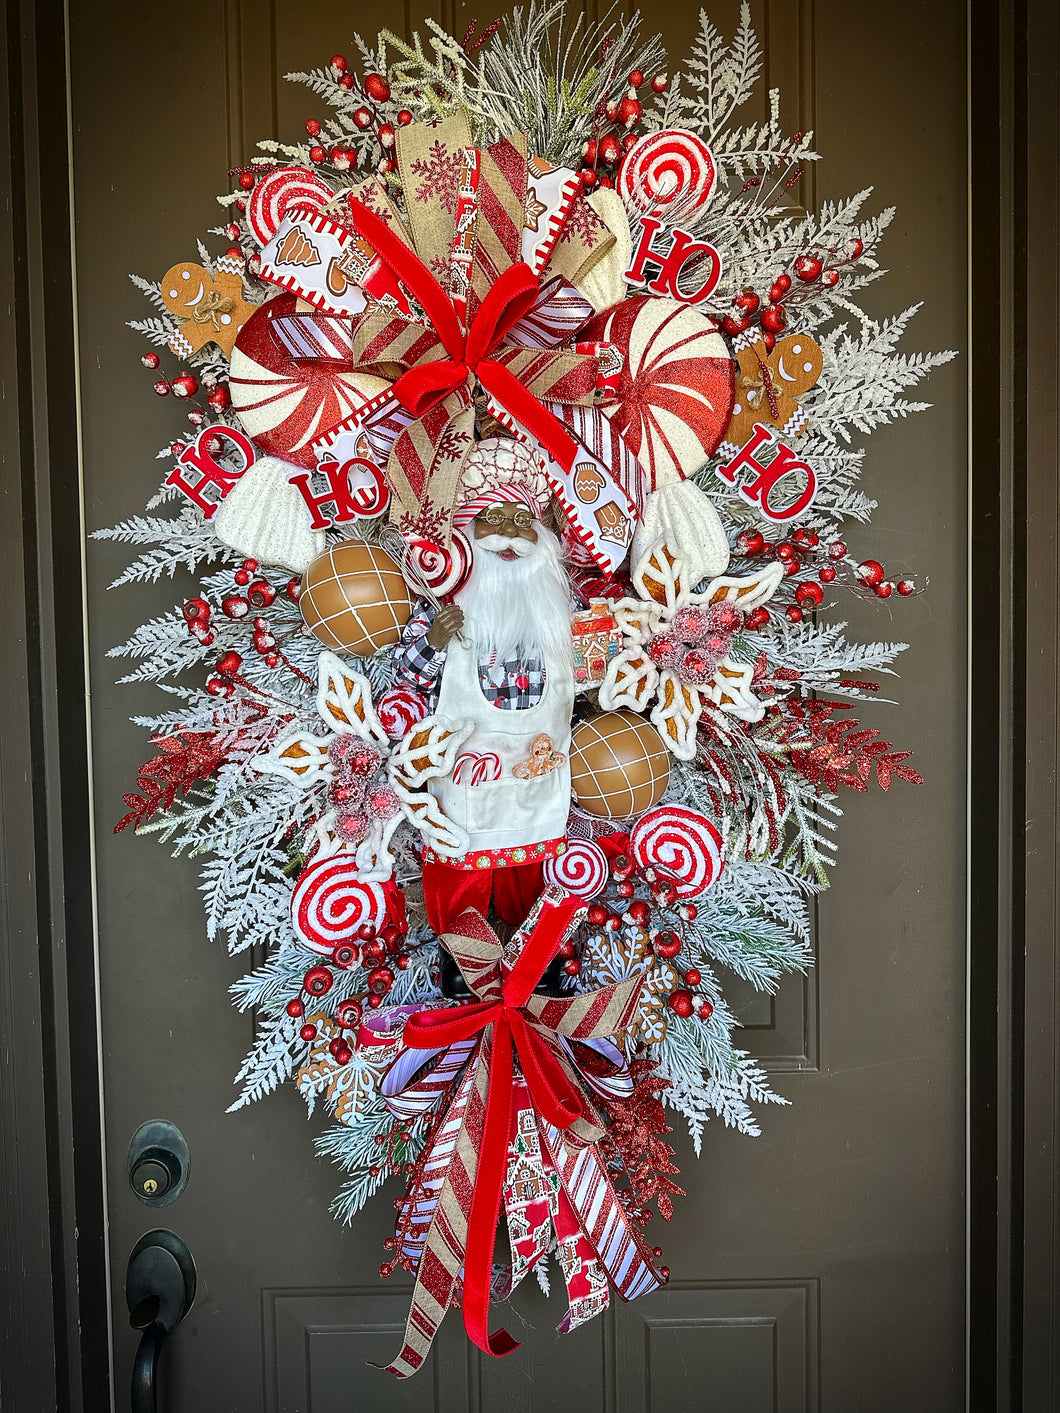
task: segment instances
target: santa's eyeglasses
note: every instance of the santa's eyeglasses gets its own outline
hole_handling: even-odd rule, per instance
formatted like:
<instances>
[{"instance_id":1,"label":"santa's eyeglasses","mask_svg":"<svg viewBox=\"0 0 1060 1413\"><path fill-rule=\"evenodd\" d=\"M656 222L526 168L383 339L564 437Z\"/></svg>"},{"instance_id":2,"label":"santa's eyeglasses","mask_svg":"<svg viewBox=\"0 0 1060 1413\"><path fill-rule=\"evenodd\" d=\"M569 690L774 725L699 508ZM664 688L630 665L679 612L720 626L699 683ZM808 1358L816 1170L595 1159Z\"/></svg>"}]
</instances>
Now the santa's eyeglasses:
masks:
<instances>
[{"instance_id":1,"label":"santa's eyeglasses","mask_svg":"<svg viewBox=\"0 0 1060 1413\"><path fill-rule=\"evenodd\" d=\"M532 524L533 516L527 508L519 508L511 515L507 514L502 506L497 505L481 513L478 518L492 527L498 527L512 522L519 529L529 528Z\"/></svg>"}]
</instances>

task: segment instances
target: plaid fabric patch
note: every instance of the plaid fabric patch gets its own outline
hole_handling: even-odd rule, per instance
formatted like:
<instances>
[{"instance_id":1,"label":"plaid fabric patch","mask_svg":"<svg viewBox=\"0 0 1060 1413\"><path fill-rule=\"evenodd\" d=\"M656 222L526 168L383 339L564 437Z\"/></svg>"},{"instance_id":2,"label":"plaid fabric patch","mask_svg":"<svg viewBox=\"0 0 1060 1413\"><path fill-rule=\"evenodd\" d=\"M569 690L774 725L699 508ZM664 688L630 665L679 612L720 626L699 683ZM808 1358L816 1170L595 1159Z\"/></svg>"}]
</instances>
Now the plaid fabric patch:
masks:
<instances>
[{"instance_id":1,"label":"plaid fabric patch","mask_svg":"<svg viewBox=\"0 0 1060 1413\"><path fill-rule=\"evenodd\" d=\"M391 651L391 660L399 679L423 693L432 712L436 707L442 669L446 659L446 649L436 649L427 640L426 636L436 613L433 606L421 600L402 632L401 640ZM507 710L529 709L540 702L544 687L544 667L540 660L499 662L479 659L479 681L484 698L496 707Z\"/></svg>"}]
</instances>

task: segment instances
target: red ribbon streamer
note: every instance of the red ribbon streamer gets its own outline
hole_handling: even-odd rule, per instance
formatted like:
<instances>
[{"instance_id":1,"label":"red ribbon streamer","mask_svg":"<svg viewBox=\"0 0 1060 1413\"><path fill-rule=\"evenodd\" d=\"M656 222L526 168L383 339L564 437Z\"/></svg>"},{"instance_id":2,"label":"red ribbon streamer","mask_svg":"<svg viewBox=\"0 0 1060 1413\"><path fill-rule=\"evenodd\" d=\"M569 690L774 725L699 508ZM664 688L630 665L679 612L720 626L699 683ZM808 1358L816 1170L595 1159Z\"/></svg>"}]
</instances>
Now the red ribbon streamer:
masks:
<instances>
[{"instance_id":1,"label":"red ribbon streamer","mask_svg":"<svg viewBox=\"0 0 1060 1413\"><path fill-rule=\"evenodd\" d=\"M565 1131L584 1113L582 1095L539 1034L527 1021L521 1010L558 947L568 925L582 905L573 897L546 911L502 985L502 1000L490 1002L471 1002L454 1009L416 1013L407 1019L402 1038L411 1049L437 1049L493 1027L489 1077L482 1142L470 1215L464 1265L463 1320L468 1335L479 1349L501 1358L520 1346L503 1328L489 1335L489 1302L494 1251L506 1170L516 1056L537 1111L550 1123Z\"/></svg>"},{"instance_id":2,"label":"red ribbon streamer","mask_svg":"<svg viewBox=\"0 0 1060 1413\"><path fill-rule=\"evenodd\" d=\"M524 262L513 264L493 283L465 334L455 307L431 272L407 244L380 217L353 199L348 204L354 227L419 301L428 323L439 337L449 357L408 369L394 385L394 395L417 418L472 376L505 407L512 417L568 471L573 464L578 445L562 423L501 363L490 358L508 332L532 306L539 292L539 280Z\"/></svg>"}]
</instances>

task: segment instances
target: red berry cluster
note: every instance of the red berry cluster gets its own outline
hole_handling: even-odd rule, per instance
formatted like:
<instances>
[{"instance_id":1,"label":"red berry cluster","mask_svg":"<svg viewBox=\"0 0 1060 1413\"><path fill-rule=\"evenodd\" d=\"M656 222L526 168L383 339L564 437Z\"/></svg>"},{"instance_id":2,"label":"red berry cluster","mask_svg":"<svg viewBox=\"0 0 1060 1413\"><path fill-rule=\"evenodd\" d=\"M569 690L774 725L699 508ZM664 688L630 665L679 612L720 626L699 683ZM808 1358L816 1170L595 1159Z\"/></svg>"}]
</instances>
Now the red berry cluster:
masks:
<instances>
[{"instance_id":1,"label":"red berry cluster","mask_svg":"<svg viewBox=\"0 0 1060 1413\"><path fill-rule=\"evenodd\" d=\"M360 92L364 100L352 112L352 122L362 132L374 131L383 153L378 166L380 172L385 174L397 171L395 154L395 128L409 125L414 118L408 109L401 109L395 114L379 112L383 105L391 104L392 87L384 75L371 71L360 83ZM315 140L309 151L310 160L317 165L328 162L339 171L346 171L357 164L357 155L354 149L339 142L329 148ZM328 65L338 85L352 94L358 89L358 82L350 71L344 55L333 55ZM310 139L319 139L322 133L321 122L310 118L304 126Z\"/></svg>"},{"instance_id":2,"label":"red berry cluster","mask_svg":"<svg viewBox=\"0 0 1060 1413\"><path fill-rule=\"evenodd\" d=\"M380 1007L395 982L395 970L405 970L408 966L407 934L394 924L387 924L379 931L369 924L362 924L350 939L339 944L333 949L329 966L321 963L309 967L303 976L300 994L286 1003L286 1013L293 1020L303 1019L306 1012L306 997L316 1000L325 997L333 988L336 970L343 971L357 965L368 967L367 991L345 999L338 1004L332 1018L334 1025L341 1031L354 1031L361 1022L365 1005L372 1010ZM352 1049L345 1035L338 1035L329 1043L329 1051L339 1065L347 1065L352 1057ZM302 1040L308 1044L317 1038L318 1027L308 1020L298 1031Z\"/></svg>"},{"instance_id":3,"label":"red berry cluster","mask_svg":"<svg viewBox=\"0 0 1060 1413\"><path fill-rule=\"evenodd\" d=\"M170 395L183 400L193 398L200 390L200 380L192 373L186 370L171 379L164 374L157 378L153 385L154 392L161 397ZM231 397L227 386L217 380L214 374L204 376L203 383L207 393L206 401L215 412L224 412L231 404ZM152 351L141 355L141 364L152 371L157 371L160 364L159 355ZM197 427L205 422L207 414L201 407L193 407L188 414L189 421Z\"/></svg>"},{"instance_id":4,"label":"red berry cluster","mask_svg":"<svg viewBox=\"0 0 1060 1413\"><path fill-rule=\"evenodd\" d=\"M841 269L855 262L864 253L864 245L860 238L854 237L844 247L830 248L825 254L818 250L805 251L795 258L791 268L798 283L793 286L792 275L784 271L775 276L765 300L752 286L745 287L733 298L734 313L724 316L721 329L732 338L751 328L756 318L767 349L773 349L777 338L787 326L789 308L812 297L811 287L818 284L829 290L838 284Z\"/></svg>"},{"instance_id":5,"label":"red berry cluster","mask_svg":"<svg viewBox=\"0 0 1060 1413\"><path fill-rule=\"evenodd\" d=\"M248 558L232 573L236 588L243 591L230 593L221 600L221 611L229 620L237 621L247 617L253 609L269 608L277 598L277 589L259 573L260 567L258 561ZM284 662L300 676L304 676L282 653L280 641L271 630L266 618L260 615L253 618L252 644L270 669ZM210 623L212 608L204 598L198 597L185 601L183 613L189 631L204 646L208 647L214 642L216 634ZM215 666L216 675L207 680L206 688L213 695L232 695L244 660L238 653L230 652L224 655ZM300 595L300 580L295 576L285 585L284 594L291 603L297 603Z\"/></svg>"},{"instance_id":6,"label":"red berry cluster","mask_svg":"<svg viewBox=\"0 0 1060 1413\"><path fill-rule=\"evenodd\" d=\"M598 900L588 908L586 919L591 927L614 933L620 930L623 924L645 928L650 926L653 908L674 909L682 923L693 923L699 914L696 904L688 900L678 901L678 889L673 879L651 867L641 868L628 855L622 854L610 861L610 872L616 896L625 907L619 911ZM696 1014L704 1022L713 1013L713 1006L704 996L693 994L703 978L693 966L683 973L683 985L674 989L666 1002L676 1014L686 1017ZM667 928L650 931L652 951L663 960L671 961L677 957L684 944L683 936ZM581 969L573 943L568 941L561 949L561 955L566 956L565 969L570 975L577 975ZM646 883L653 902L636 896L636 880Z\"/></svg>"},{"instance_id":7,"label":"red berry cluster","mask_svg":"<svg viewBox=\"0 0 1060 1413\"><path fill-rule=\"evenodd\" d=\"M904 598L916 593L916 584L908 578L895 582L885 578L883 567L877 560L867 560L852 567L847 561L847 545L841 540L835 540L822 547L818 533L801 526L793 529L787 538L777 541L767 541L760 530L744 530L737 536L737 548L746 558L766 560L775 559L784 564L786 578L808 573L814 576L802 579L794 585L795 602L784 610L790 622L799 623L805 614L819 608L824 596L824 585L840 584L856 591L870 590L877 598L888 598L894 591ZM770 621L770 612L764 607L759 607L746 614L746 627L760 628Z\"/></svg>"},{"instance_id":8,"label":"red berry cluster","mask_svg":"<svg viewBox=\"0 0 1060 1413\"><path fill-rule=\"evenodd\" d=\"M583 162L579 175L586 190L613 186L617 169L626 153L638 139L633 130L643 117L643 106L637 95L647 82L641 70L633 70L628 76L621 96L602 98L594 117L592 133L582 150ZM663 93L669 84L666 75L660 73L650 83L656 93Z\"/></svg>"}]
</instances>

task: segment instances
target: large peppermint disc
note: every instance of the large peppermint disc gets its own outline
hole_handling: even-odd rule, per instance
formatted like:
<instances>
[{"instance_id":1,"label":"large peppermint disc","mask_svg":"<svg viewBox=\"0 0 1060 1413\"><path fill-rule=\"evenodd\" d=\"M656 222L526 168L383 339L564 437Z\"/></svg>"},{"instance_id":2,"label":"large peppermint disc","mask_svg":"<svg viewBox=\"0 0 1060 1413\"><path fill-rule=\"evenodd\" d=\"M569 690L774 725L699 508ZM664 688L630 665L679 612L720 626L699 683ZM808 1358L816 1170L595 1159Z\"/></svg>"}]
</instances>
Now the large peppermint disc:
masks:
<instances>
[{"instance_id":1,"label":"large peppermint disc","mask_svg":"<svg viewBox=\"0 0 1060 1413\"><path fill-rule=\"evenodd\" d=\"M644 469L651 490L695 472L715 451L730 421L735 389L735 368L724 340L710 319L676 300L637 295L594 317L579 334L579 341L613 343L622 353L626 362L617 382L617 400L601 407Z\"/></svg>"},{"instance_id":2,"label":"large peppermint disc","mask_svg":"<svg viewBox=\"0 0 1060 1413\"><path fill-rule=\"evenodd\" d=\"M630 850L635 862L642 868L651 867L673 879L679 896L690 898L703 893L721 874L723 867L721 835L710 821L696 812L679 806L665 805L645 813L632 830Z\"/></svg>"},{"instance_id":3,"label":"large peppermint disc","mask_svg":"<svg viewBox=\"0 0 1060 1413\"><path fill-rule=\"evenodd\" d=\"M277 331L276 321L295 314L298 301L294 294L281 294L259 307L240 331L231 359L229 388L233 405L246 431L260 451L314 469L318 459L310 447L312 440L338 424L388 386L387 380L343 368L342 362L293 357Z\"/></svg>"},{"instance_id":4,"label":"large peppermint disc","mask_svg":"<svg viewBox=\"0 0 1060 1413\"><path fill-rule=\"evenodd\" d=\"M363 880L358 875L354 858L348 854L340 854L311 862L301 873L291 899L291 917L295 932L307 947L323 953L331 953L336 946L351 939L359 926L366 924L376 929L382 926L386 911L385 891L378 883Z\"/></svg>"},{"instance_id":5,"label":"large peppermint disc","mask_svg":"<svg viewBox=\"0 0 1060 1413\"><path fill-rule=\"evenodd\" d=\"M299 167L283 167L273 171L256 183L249 198L247 209L247 221L260 245L266 245L281 224L288 209L294 205L322 208L332 200L334 192L314 171Z\"/></svg>"}]
</instances>

